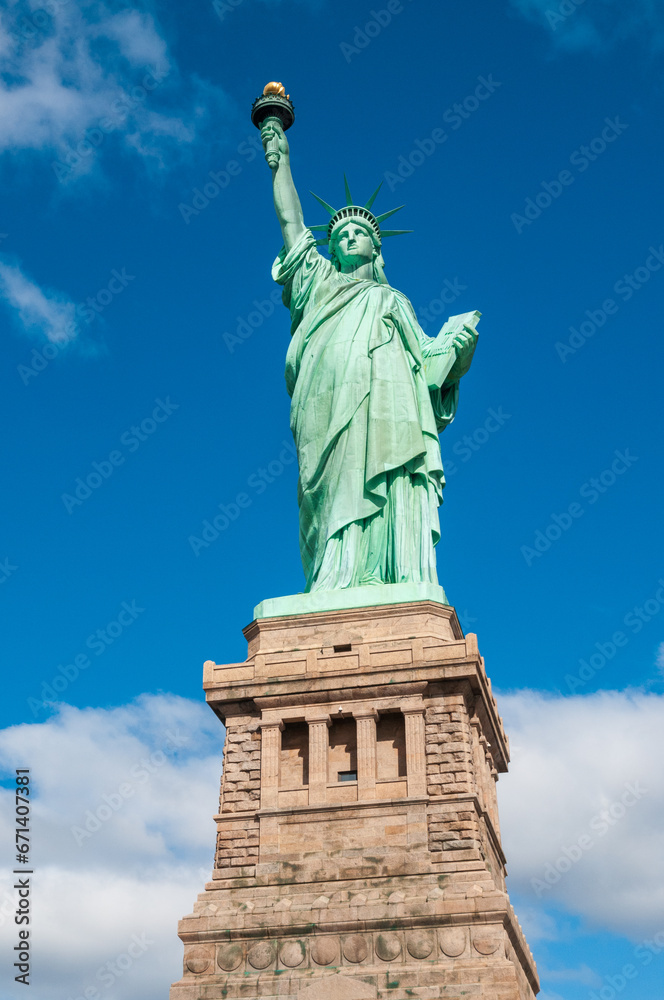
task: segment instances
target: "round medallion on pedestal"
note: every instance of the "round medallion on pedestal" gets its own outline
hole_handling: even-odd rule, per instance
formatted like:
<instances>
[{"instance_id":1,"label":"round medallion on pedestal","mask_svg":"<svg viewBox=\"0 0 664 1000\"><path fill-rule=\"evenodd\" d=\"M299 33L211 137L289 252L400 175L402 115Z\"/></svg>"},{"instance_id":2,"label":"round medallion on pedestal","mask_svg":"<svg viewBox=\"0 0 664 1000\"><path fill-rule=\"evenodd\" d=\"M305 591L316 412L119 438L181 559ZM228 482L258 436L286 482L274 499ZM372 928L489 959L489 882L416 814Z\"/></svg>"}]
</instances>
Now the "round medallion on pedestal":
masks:
<instances>
[{"instance_id":1,"label":"round medallion on pedestal","mask_svg":"<svg viewBox=\"0 0 664 1000\"><path fill-rule=\"evenodd\" d=\"M194 947L187 951L185 958L185 965L188 970L195 974L202 974L209 967L211 960L211 956L208 950L203 947Z\"/></svg>"},{"instance_id":2,"label":"round medallion on pedestal","mask_svg":"<svg viewBox=\"0 0 664 1000\"><path fill-rule=\"evenodd\" d=\"M295 968L301 965L306 956L306 949L303 941L299 940L293 940L283 943L280 949L280 960L282 964L290 968Z\"/></svg>"},{"instance_id":3,"label":"round medallion on pedestal","mask_svg":"<svg viewBox=\"0 0 664 1000\"><path fill-rule=\"evenodd\" d=\"M474 949L480 954L487 957L495 953L500 948L501 940L499 936L479 935L473 937L472 941Z\"/></svg>"},{"instance_id":4,"label":"round medallion on pedestal","mask_svg":"<svg viewBox=\"0 0 664 1000\"><path fill-rule=\"evenodd\" d=\"M238 968L242 961L243 957L243 950L241 945L237 944L228 944L219 947L217 953L217 965L224 971L231 972Z\"/></svg>"},{"instance_id":5,"label":"round medallion on pedestal","mask_svg":"<svg viewBox=\"0 0 664 1000\"><path fill-rule=\"evenodd\" d=\"M311 946L311 957L316 964L322 966L328 966L332 964L337 960L338 954L338 942L335 938L327 937L322 938L316 938Z\"/></svg>"},{"instance_id":6,"label":"round medallion on pedestal","mask_svg":"<svg viewBox=\"0 0 664 1000\"><path fill-rule=\"evenodd\" d=\"M422 931L415 931L408 936L407 941L407 950L412 957L418 959L426 959L432 952L434 946L433 935Z\"/></svg>"},{"instance_id":7,"label":"round medallion on pedestal","mask_svg":"<svg viewBox=\"0 0 664 1000\"><path fill-rule=\"evenodd\" d=\"M366 941L363 936L356 934L349 937L343 942L343 954L347 961L354 964L358 964L364 961L368 954L368 949Z\"/></svg>"},{"instance_id":8,"label":"round medallion on pedestal","mask_svg":"<svg viewBox=\"0 0 664 1000\"><path fill-rule=\"evenodd\" d=\"M393 934L378 934L376 938L375 945L376 955L383 961L393 961L400 955L402 948L399 938Z\"/></svg>"},{"instance_id":9,"label":"round medallion on pedestal","mask_svg":"<svg viewBox=\"0 0 664 1000\"><path fill-rule=\"evenodd\" d=\"M447 957L454 958L461 956L466 948L466 936L465 929L461 928L446 928L439 931L440 948Z\"/></svg>"},{"instance_id":10,"label":"round medallion on pedestal","mask_svg":"<svg viewBox=\"0 0 664 1000\"><path fill-rule=\"evenodd\" d=\"M274 961L275 955L275 950L273 945L267 942L260 942L253 946L248 953L247 958L249 963L254 969L261 970L265 969Z\"/></svg>"}]
</instances>

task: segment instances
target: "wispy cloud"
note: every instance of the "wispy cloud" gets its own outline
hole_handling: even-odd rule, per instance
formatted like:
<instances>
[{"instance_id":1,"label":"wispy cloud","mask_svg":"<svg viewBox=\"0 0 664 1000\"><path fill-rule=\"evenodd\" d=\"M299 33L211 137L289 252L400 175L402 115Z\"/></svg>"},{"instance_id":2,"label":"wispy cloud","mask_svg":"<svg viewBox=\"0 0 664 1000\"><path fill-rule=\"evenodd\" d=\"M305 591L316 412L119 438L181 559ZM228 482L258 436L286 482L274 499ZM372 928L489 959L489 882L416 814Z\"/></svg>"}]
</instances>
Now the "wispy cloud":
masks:
<instances>
[{"instance_id":1,"label":"wispy cloud","mask_svg":"<svg viewBox=\"0 0 664 1000\"><path fill-rule=\"evenodd\" d=\"M664 755L664 697L635 691L605 691L582 697L559 697L524 691L498 697L512 745L512 765L498 785L504 847L509 863L511 886L536 904L561 906L590 924L636 940L661 931L661 916L664 911L664 862L660 835L664 822L664 774L658 764Z\"/></svg>"},{"instance_id":2,"label":"wispy cloud","mask_svg":"<svg viewBox=\"0 0 664 1000\"><path fill-rule=\"evenodd\" d=\"M527 19L544 27L550 34L553 45L561 50L603 52L630 38L638 39L644 47L656 52L664 48L664 8L659 0L630 0L629 4L621 0L511 0L512 6Z\"/></svg>"},{"instance_id":3,"label":"wispy cloud","mask_svg":"<svg viewBox=\"0 0 664 1000\"><path fill-rule=\"evenodd\" d=\"M223 728L205 705L172 696L144 696L133 703L116 708L79 710L65 705L47 723L16 726L0 732L0 768L11 777L14 767L30 767L35 797L31 799L31 830L33 858L38 864L38 916L39 962L35 967L30 993L36 1000L53 1000L82 996L91 988L116 1000L155 1000L168 994L169 983L181 977L182 951L177 936L177 921L189 911L212 870L215 834L212 816L217 807ZM13 981L11 958L16 932L13 916L16 905L9 878L0 879L0 974L7 983ZM146 945L131 948L135 960L107 993L109 964L126 952L134 935ZM5 843L12 839L13 791L0 788L0 835Z\"/></svg>"},{"instance_id":4,"label":"wispy cloud","mask_svg":"<svg viewBox=\"0 0 664 1000\"><path fill-rule=\"evenodd\" d=\"M111 709L77 709L63 704L48 722L21 725L0 731L0 769L11 776L13 768L30 766L37 795L31 800L35 858L39 859L39 967L48 971L30 987L34 1000L58 1000L98 985L97 971L125 951L132 934L146 934L150 945L124 976L113 983L113 1000L157 1000L180 974L182 952L176 936L178 918L189 912L210 873L214 843L213 815L217 806L223 730L206 705L176 697L146 695L131 704ZM520 890L519 913L530 941L556 939L556 926L547 909L574 914L600 928L637 939L661 931L664 891L661 832L664 821L664 777L658 764L664 754L664 697L626 692L609 692L564 698L524 691L498 696L512 744L513 764L499 784L503 841L509 863L511 888ZM596 843L546 897L527 902L531 878L588 828L588 818L612 802L626 782L641 780L648 793L603 836L593 831ZM7 880L0 882L0 976L12 955L15 905ZM12 792L0 787L0 841L11 842ZM592 986L594 973L583 965L547 976L555 985L568 981Z\"/></svg>"},{"instance_id":5,"label":"wispy cloud","mask_svg":"<svg viewBox=\"0 0 664 1000\"><path fill-rule=\"evenodd\" d=\"M664 642L659 646L656 658L656 665L660 673L664 675Z\"/></svg>"},{"instance_id":6,"label":"wispy cloud","mask_svg":"<svg viewBox=\"0 0 664 1000\"><path fill-rule=\"evenodd\" d=\"M154 15L147 10L115 10L111 0L54 0L35 15L20 5L2 11L0 24L0 152L45 152L62 164L58 179L75 180L98 168L100 148L119 148L137 155L159 168L180 161L194 142L204 137L207 128L227 103L223 90L195 76L182 76Z\"/></svg>"},{"instance_id":7,"label":"wispy cloud","mask_svg":"<svg viewBox=\"0 0 664 1000\"><path fill-rule=\"evenodd\" d=\"M20 266L6 263L0 261L0 296L14 313L17 320L24 332L38 340L45 340L62 345L77 337L78 329L75 316L77 306L61 293L43 289L23 272Z\"/></svg>"}]
</instances>

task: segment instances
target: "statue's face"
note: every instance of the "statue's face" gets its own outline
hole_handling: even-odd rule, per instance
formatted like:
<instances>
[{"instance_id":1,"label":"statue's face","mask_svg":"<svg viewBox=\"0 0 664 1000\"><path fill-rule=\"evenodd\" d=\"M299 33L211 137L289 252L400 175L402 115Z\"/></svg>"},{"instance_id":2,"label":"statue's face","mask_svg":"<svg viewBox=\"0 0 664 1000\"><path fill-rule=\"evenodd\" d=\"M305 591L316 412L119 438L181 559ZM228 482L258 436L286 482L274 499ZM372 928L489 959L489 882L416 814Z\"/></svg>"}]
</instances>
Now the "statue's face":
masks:
<instances>
[{"instance_id":1,"label":"statue's face","mask_svg":"<svg viewBox=\"0 0 664 1000\"><path fill-rule=\"evenodd\" d=\"M365 227L352 221L342 227L335 236L335 246L336 254L342 272L356 267L361 264L371 262L374 258L374 246L370 235Z\"/></svg>"}]
</instances>

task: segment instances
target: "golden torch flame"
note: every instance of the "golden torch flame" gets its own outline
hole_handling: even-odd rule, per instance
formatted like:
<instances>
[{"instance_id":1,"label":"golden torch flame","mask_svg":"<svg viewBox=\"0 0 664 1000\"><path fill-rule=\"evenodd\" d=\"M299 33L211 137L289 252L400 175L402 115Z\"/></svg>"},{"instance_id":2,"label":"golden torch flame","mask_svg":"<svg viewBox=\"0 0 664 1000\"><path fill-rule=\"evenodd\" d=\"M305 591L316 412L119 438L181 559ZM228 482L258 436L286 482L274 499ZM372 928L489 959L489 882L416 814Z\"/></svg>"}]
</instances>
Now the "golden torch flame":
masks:
<instances>
[{"instance_id":1,"label":"golden torch flame","mask_svg":"<svg viewBox=\"0 0 664 1000\"><path fill-rule=\"evenodd\" d=\"M279 82L270 82L264 87L263 96L267 96L273 94L289 99L289 95L286 94L284 86Z\"/></svg>"}]
</instances>

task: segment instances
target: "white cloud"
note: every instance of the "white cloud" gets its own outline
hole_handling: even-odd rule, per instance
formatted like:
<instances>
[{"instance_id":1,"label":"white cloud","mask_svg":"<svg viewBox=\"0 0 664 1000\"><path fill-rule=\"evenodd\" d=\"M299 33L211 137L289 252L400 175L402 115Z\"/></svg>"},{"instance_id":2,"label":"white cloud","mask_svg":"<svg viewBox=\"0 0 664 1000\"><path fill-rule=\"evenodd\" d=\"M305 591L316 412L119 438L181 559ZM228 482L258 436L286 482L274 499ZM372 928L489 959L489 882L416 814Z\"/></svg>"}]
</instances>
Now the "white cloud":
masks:
<instances>
[{"instance_id":1,"label":"white cloud","mask_svg":"<svg viewBox=\"0 0 664 1000\"><path fill-rule=\"evenodd\" d=\"M0 732L0 763L11 775L15 767L31 766L34 797L31 815L35 961L30 993L37 1000L61 1000L82 995L87 987L96 987L107 1000L155 1000L167 995L169 983L181 977L182 946L177 937L177 920L190 911L211 872L215 838L212 816L217 808L224 728L206 706L174 696L145 696L135 703L115 709L77 709L63 705L56 716L44 723L19 725ZM0 934L4 981L12 981L10 953L15 942L13 883L5 878L0 886ZM1 789L0 841L6 845L14 840L13 792ZM146 945L131 947L136 956L127 972L111 983L107 963L126 953L134 934Z\"/></svg>"},{"instance_id":2,"label":"white cloud","mask_svg":"<svg viewBox=\"0 0 664 1000\"><path fill-rule=\"evenodd\" d=\"M221 89L195 77L185 78L180 73L154 16L146 11L128 10L114 11L111 0L53 0L38 16L19 5L0 14L0 152L40 151L50 154L58 180L70 182L98 168L100 149L119 148L139 154L159 167L179 162L194 142L204 138L207 126L225 109L226 99Z\"/></svg>"},{"instance_id":3,"label":"white cloud","mask_svg":"<svg viewBox=\"0 0 664 1000\"><path fill-rule=\"evenodd\" d=\"M15 312L18 320L27 334L55 343L64 344L76 337L78 330L75 318L76 306L62 294L52 291L46 291L25 275L19 265L11 265L0 261L0 295Z\"/></svg>"},{"instance_id":4,"label":"white cloud","mask_svg":"<svg viewBox=\"0 0 664 1000\"><path fill-rule=\"evenodd\" d=\"M31 766L36 797L32 801L33 858L35 862L35 980L30 992L34 1000L65 1000L81 996L86 987L98 987L101 1000L160 1000L181 973L182 948L177 936L177 920L189 912L211 871L223 728L205 705L172 696L144 695L133 704L111 709L76 709L64 704L48 722L20 725L0 732L0 763L11 776L15 767ZM498 696L512 745L512 767L499 783L503 842L510 872L510 888L520 892L519 915L529 940L555 940L559 934L549 904L582 918L587 925L639 940L664 930L664 866L661 833L664 823L664 697L638 692L608 692L565 698L525 691ZM586 834L594 843L539 898L530 885ZM16 929L11 918L15 904L7 878L0 885L0 962L8 962ZM601 833L590 824L624 794L626 784L647 789ZM108 963L126 953L134 935L148 942L123 977L108 984ZM13 795L0 788L0 843L13 841ZM591 972L583 966L548 976L591 985Z\"/></svg>"},{"instance_id":5,"label":"white cloud","mask_svg":"<svg viewBox=\"0 0 664 1000\"><path fill-rule=\"evenodd\" d=\"M656 659L656 664L657 668L660 673L664 674L664 643L661 643L658 649Z\"/></svg>"},{"instance_id":6,"label":"white cloud","mask_svg":"<svg viewBox=\"0 0 664 1000\"><path fill-rule=\"evenodd\" d=\"M224 92L197 78L183 79L153 16L148 11L114 9L113 0L50 0L42 5L14 4L0 11L0 154L43 157L48 173L67 186L88 175L102 180L101 161L108 151L120 149L149 167L151 175L190 156L214 116L224 107ZM0 293L28 335L62 345L80 335L76 305L64 294L41 288L16 262L0 262Z\"/></svg>"},{"instance_id":7,"label":"white cloud","mask_svg":"<svg viewBox=\"0 0 664 1000\"><path fill-rule=\"evenodd\" d=\"M511 0L513 7L529 20L545 27L550 34L554 45L568 51L590 50L596 52L602 52L631 37L635 37L651 50L658 51L664 47L664 10L659 0L630 0L629 4L621 0Z\"/></svg>"},{"instance_id":8,"label":"white cloud","mask_svg":"<svg viewBox=\"0 0 664 1000\"><path fill-rule=\"evenodd\" d=\"M531 947L538 941L558 941L560 934L558 923L554 915L543 909L540 903L527 904L520 900L517 915L524 932L526 939ZM508 858L508 869L511 873L512 866L510 858Z\"/></svg>"},{"instance_id":9,"label":"white cloud","mask_svg":"<svg viewBox=\"0 0 664 1000\"><path fill-rule=\"evenodd\" d=\"M502 777L498 787L503 841L510 874L510 885L536 904L556 903L594 926L638 939L664 930L664 850L661 831L664 827L664 697L636 691L600 692L584 697L554 697L527 691L498 696L513 750L510 773Z\"/></svg>"}]
</instances>

